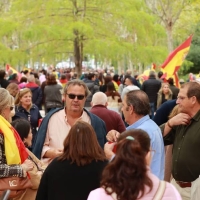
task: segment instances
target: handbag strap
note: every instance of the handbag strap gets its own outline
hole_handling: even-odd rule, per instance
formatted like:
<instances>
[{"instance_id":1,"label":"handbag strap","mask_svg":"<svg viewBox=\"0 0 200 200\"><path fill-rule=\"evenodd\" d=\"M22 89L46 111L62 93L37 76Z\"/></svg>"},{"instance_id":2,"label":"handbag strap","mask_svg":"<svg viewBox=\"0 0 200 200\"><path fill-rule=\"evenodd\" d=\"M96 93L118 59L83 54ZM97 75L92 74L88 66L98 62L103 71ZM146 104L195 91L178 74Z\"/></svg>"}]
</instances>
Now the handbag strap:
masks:
<instances>
[{"instance_id":1,"label":"handbag strap","mask_svg":"<svg viewBox=\"0 0 200 200\"><path fill-rule=\"evenodd\" d=\"M164 194L166 187L166 182L164 181L160 181L159 184L159 186L153 198L153 200L161 200Z\"/></svg>"}]
</instances>

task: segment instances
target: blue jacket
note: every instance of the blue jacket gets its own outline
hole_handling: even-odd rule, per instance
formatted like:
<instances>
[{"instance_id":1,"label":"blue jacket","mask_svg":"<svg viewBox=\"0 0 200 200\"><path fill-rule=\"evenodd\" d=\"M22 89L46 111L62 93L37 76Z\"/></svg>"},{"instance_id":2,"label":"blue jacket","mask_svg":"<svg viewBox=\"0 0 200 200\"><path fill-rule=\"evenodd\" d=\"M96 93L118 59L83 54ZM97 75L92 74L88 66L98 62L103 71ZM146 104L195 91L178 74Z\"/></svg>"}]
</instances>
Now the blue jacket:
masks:
<instances>
[{"instance_id":1,"label":"blue jacket","mask_svg":"<svg viewBox=\"0 0 200 200\"><path fill-rule=\"evenodd\" d=\"M13 118L12 119L13 121L20 118L26 119L26 120L30 121L32 132L34 134L38 133L37 132L36 128L38 127L38 120L42 118L42 116L40 114L39 110L37 106L33 104L30 110L30 112L29 112L24 108L21 106L16 106L15 109L15 114Z\"/></svg>"},{"instance_id":2,"label":"blue jacket","mask_svg":"<svg viewBox=\"0 0 200 200\"><path fill-rule=\"evenodd\" d=\"M63 109L64 108L58 108L51 111L43 118L42 122L38 131L38 135L36 140L35 145L32 151L37 158L38 156L38 159L41 159L41 154L43 147L44 142L46 137L46 133L48 125L48 123L52 115L57 112ZM104 121L100 119L100 118L84 109L84 110L89 116L91 120L91 124L95 131L99 145L103 148L105 143L107 142L106 137L106 127Z\"/></svg>"},{"instance_id":3,"label":"blue jacket","mask_svg":"<svg viewBox=\"0 0 200 200\"><path fill-rule=\"evenodd\" d=\"M159 126L167 122L168 121L168 117L171 112L176 105L176 100L170 100L165 102L159 107L159 108L156 112L156 114L152 120Z\"/></svg>"},{"instance_id":4,"label":"blue jacket","mask_svg":"<svg viewBox=\"0 0 200 200\"><path fill-rule=\"evenodd\" d=\"M30 110L30 112L28 112L25 108L21 107L23 106L15 107L15 115L12 119L13 121L17 119L22 118L27 120L30 121L32 133L33 134L32 143L32 147L30 148L33 148L35 143L35 139L37 138L37 134L38 120L42 118L42 115L41 117L40 112L37 106L33 104Z\"/></svg>"}]
</instances>

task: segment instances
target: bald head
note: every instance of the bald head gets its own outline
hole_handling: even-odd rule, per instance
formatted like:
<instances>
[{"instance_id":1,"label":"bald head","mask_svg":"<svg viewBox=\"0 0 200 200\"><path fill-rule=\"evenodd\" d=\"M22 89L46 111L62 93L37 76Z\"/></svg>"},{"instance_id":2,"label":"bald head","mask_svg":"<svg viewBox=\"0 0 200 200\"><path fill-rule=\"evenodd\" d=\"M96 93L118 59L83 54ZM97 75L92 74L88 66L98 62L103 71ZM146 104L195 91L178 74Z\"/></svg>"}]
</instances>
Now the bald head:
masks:
<instances>
[{"instance_id":1,"label":"bald head","mask_svg":"<svg viewBox=\"0 0 200 200\"><path fill-rule=\"evenodd\" d=\"M92 103L91 101L92 105L93 106L98 105L102 105L106 106L107 102L107 98L106 94L105 94L102 92L97 92L93 95L92 99Z\"/></svg>"}]
</instances>

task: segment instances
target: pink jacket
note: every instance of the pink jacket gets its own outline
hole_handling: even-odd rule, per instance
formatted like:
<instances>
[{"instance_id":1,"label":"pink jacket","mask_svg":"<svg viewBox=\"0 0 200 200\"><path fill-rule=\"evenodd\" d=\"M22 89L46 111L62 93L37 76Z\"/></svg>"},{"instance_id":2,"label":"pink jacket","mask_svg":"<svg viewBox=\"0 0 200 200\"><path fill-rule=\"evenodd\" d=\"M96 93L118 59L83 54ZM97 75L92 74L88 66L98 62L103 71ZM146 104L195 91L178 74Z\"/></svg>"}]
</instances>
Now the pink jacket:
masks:
<instances>
[{"instance_id":1,"label":"pink jacket","mask_svg":"<svg viewBox=\"0 0 200 200\"><path fill-rule=\"evenodd\" d=\"M173 185L167 182L166 187L162 200L182 200L181 196L180 195L176 189ZM89 195L87 200L113 200L113 199L109 194L108 196L103 188L98 188L98 189L91 191ZM150 193L147 192L142 198L138 199L139 200L152 200L158 188L159 184L159 180L156 176L149 172L148 173L148 174L151 179L153 183L153 187ZM145 189L148 191L148 188Z\"/></svg>"}]
</instances>

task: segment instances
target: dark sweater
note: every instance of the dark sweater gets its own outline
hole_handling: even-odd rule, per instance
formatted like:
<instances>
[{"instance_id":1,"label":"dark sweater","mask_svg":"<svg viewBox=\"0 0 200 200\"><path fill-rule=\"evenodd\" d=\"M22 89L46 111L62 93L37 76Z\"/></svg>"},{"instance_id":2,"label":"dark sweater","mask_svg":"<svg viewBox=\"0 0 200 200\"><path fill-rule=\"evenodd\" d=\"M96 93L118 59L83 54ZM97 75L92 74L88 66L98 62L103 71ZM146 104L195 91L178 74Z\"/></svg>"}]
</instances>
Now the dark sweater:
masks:
<instances>
[{"instance_id":1,"label":"dark sweater","mask_svg":"<svg viewBox=\"0 0 200 200\"><path fill-rule=\"evenodd\" d=\"M157 102L157 94L159 90L161 87L161 83L160 81L155 79L155 78L150 76L149 79L144 82L141 88L141 90L142 90L146 93L149 98L150 103L155 103L156 106Z\"/></svg>"},{"instance_id":2,"label":"dark sweater","mask_svg":"<svg viewBox=\"0 0 200 200\"><path fill-rule=\"evenodd\" d=\"M168 121L168 117L170 113L176 105L176 100L169 100L162 104L156 112L156 114L152 120L159 126Z\"/></svg>"},{"instance_id":3,"label":"dark sweater","mask_svg":"<svg viewBox=\"0 0 200 200\"><path fill-rule=\"evenodd\" d=\"M75 163L71 164L69 160L61 161L54 159L47 168L44 173L41 180L40 185L38 189L36 200L86 200L90 192L100 186L100 180L101 174L103 170L107 163L107 161L97 161L99 162L94 161L88 165L82 166L77 166Z\"/></svg>"},{"instance_id":4,"label":"dark sweater","mask_svg":"<svg viewBox=\"0 0 200 200\"><path fill-rule=\"evenodd\" d=\"M126 130L124 123L121 117L117 112L107 109L105 106L101 105L96 105L91 108L90 112L96 115L104 121L106 125L107 133L111 130L115 130L121 133Z\"/></svg>"}]
</instances>

